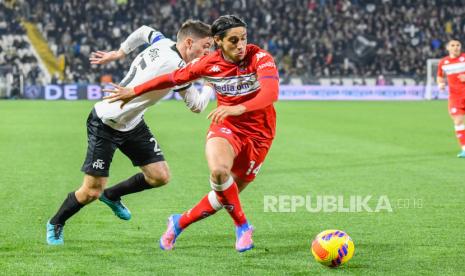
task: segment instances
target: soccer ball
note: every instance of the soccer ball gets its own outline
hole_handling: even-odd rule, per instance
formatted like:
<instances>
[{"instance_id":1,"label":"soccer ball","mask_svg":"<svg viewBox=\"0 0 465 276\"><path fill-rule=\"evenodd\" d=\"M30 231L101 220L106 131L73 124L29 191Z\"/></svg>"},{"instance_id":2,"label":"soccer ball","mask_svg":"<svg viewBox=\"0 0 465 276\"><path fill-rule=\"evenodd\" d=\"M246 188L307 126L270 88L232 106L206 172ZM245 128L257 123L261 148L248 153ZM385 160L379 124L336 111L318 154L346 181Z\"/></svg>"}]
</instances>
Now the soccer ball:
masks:
<instances>
[{"instance_id":1,"label":"soccer ball","mask_svg":"<svg viewBox=\"0 0 465 276\"><path fill-rule=\"evenodd\" d=\"M352 240L345 232L338 230L327 230L318 234L312 243L311 250L314 257L316 261L326 266L333 267L337 267L345 263L351 259L355 251L354 244Z\"/></svg>"}]
</instances>

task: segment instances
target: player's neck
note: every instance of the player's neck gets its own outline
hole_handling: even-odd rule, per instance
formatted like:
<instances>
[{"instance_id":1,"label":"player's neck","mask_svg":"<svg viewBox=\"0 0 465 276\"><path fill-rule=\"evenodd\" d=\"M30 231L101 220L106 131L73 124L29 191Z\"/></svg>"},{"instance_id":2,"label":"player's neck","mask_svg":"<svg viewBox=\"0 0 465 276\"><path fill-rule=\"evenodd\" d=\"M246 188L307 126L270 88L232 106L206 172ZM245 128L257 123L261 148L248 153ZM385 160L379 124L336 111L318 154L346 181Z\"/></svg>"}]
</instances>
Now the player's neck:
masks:
<instances>
[{"instance_id":1,"label":"player's neck","mask_svg":"<svg viewBox=\"0 0 465 276\"><path fill-rule=\"evenodd\" d=\"M187 63L190 62L187 59L187 57L186 48L181 46L179 43L176 43L176 48L184 61Z\"/></svg>"},{"instance_id":2,"label":"player's neck","mask_svg":"<svg viewBox=\"0 0 465 276\"><path fill-rule=\"evenodd\" d=\"M239 61L235 61L226 55L225 56L224 52L221 51L221 54L224 60L230 63L236 64L240 62L240 59Z\"/></svg>"},{"instance_id":3,"label":"player's neck","mask_svg":"<svg viewBox=\"0 0 465 276\"><path fill-rule=\"evenodd\" d=\"M460 56L460 53L456 55L452 54L449 54L449 57L452 58L456 58Z\"/></svg>"}]
</instances>

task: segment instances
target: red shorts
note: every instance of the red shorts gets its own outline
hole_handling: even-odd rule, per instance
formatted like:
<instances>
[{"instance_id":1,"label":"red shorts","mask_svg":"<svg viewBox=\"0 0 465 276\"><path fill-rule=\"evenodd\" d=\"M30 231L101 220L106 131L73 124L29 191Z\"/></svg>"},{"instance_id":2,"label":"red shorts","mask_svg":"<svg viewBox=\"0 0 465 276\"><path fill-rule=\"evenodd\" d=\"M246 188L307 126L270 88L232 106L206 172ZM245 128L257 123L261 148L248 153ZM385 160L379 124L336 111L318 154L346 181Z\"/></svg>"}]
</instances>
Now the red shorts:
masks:
<instances>
[{"instance_id":1,"label":"red shorts","mask_svg":"<svg viewBox=\"0 0 465 276\"><path fill-rule=\"evenodd\" d=\"M238 131L234 131L222 124L212 124L209 129L207 136L207 140L214 137L221 137L226 139L232 146L236 155L231 172L239 179L248 182L253 181L258 173L272 144L272 140L268 141L256 141Z\"/></svg>"},{"instance_id":2,"label":"red shorts","mask_svg":"<svg viewBox=\"0 0 465 276\"><path fill-rule=\"evenodd\" d=\"M452 115L465 115L465 97L453 97L449 98L449 106L448 104L449 114Z\"/></svg>"}]
</instances>

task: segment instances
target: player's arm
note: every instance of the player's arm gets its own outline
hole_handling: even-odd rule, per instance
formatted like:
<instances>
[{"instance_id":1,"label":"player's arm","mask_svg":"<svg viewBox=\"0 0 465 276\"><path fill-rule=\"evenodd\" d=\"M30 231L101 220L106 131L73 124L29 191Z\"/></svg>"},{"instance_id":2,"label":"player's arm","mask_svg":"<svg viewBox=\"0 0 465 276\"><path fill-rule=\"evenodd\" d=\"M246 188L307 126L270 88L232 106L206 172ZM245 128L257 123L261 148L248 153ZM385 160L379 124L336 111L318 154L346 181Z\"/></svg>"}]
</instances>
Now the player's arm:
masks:
<instances>
[{"instance_id":1,"label":"player's arm","mask_svg":"<svg viewBox=\"0 0 465 276\"><path fill-rule=\"evenodd\" d=\"M276 75L272 75L268 76L263 76L258 79L261 87L260 92L253 98L241 104L245 107L245 112L253 111L256 110L261 109L273 104L274 102L278 100L279 92L279 77Z\"/></svg>"},{"instance_id":2,"label":"player's arm","mask_svg":"<svg viewBox=\"0 0 465 276\"><path fill-rule=\"evenodd\" d=\"M186 89L178 91L181 96L182 96L184 101L186 105L192 112L197 113L203 112L208 105L212 94L214 92L214 88L209 84L204 84L201 92L194 87L193 85Z\"/></svg>"},{"instance_id":3,"label":"player's arm","mask_svg":"<svg viewBox=\"0 0 465 276\"><path fill-rule=\"evenodd\" d=\"M159 90L163 89L172 88L176 86L180 86L198 79L202 76L205 62L207 56L205 56L199 60L200 59L195 59L189 63L187 65L172 72L155 78L139 85L134 87L134 95L138 96L154 90Z\"/></svg>"},{"instance_id":4,"label":"player's arm","mask_svg":"<svg viewBox=\"0 0 465 276\"><path fill-rule=\"evenodd\" d=\"M445 90L445 84L446 86L445 79L445 78L441 76L437 76L437 83L440 90L443 91Z\"/></svg>"},{"instance_id":5,"label":"player's arm","mask_svg":"<svg viewBox=\"0 0 465 276\"><path fill-rule=\"evenodd\" d=\"M260 90L255 97L238 105L230 106L220 106L212 111L208 116L213 122L221 122L228 116L238 116L246 112L248 112L261 109L271 105L278 100L279 90L279 75L272 57L268 54L256 62L256 66L257 78L260 84Z\"/></svg>"},{"instance_id":6,"label":"player's arm","mask_svg":"<svg viewBox=\"0 0 465 276\"><path fill-rule=\"evenodd\" d=\"M165 38L163 34L150 27L144 25L129 35L127 39L122 43L119 50L106 52L104 51L98 51L91 53L91 57L89 59L92 64L106 64L110 62L122 59L131 52L135 49L144 44L152 44L161 39Z\"/></svg>"},{"instance_id":7,"label":"player's arm","mask_svg":"<svg viewBox=\"0 0 465 276\"><path fill-rule=\"evenodd\" d=\"M129 35L127 39L122 43L121 42L120 50L127 54L131 52L135 49L144 44L153 44L158 41L165 38L162 33L148 26L144 25Z\"/></svg>"},{"instance_id":8,"label":"player's arm","mask_svg":"<svg viewBox=\"0 0 465 276\"><path fill-rule=\"evenodd\" d=\"M445 86L446 84L444 76L444 73L442 69L442 60L441 60L438 65L437 74L437 79L436 79L438 87L439 87L440 91L445 91Z\"/></svg>"},{"instance_id":9,"label":"player's arm","mask_svg":"<svg viewBox=\"0 0 465 276\"><path fill-rule=\"evenodd\" d=\"M104 99L109 99L109 103L121 100L123 101L122 106L137 96L156 90L161 90L175 87L188 83L200 78L205 67L201 61L195 60L185 66L167 74L156 77L153 79L134 87L135 88L124 87L111 83L110 84L114 89L104 89L101 91L110 93L111 95L104 97Z\"/></svg>"}]
</instances>

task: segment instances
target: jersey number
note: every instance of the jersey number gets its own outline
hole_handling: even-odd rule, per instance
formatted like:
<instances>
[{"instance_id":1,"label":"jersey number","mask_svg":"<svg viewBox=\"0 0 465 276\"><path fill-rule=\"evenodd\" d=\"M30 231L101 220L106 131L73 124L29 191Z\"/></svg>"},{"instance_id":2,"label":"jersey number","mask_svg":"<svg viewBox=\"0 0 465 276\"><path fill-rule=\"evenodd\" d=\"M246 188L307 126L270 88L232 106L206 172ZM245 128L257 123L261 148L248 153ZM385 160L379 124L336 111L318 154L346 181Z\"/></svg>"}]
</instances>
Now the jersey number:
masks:
<instances>
[{"instance_id":1,"label":"jersey number","mask_svg":"<svg viewBox=\"0 0 465 276\"><path fill-rule=\"evenodd\" d=\"M254 167L256 162L254 161L250 161L250 165L248 171L247 169L246 175L250 175L248 174L252 173L256 176L258 173L262 165L262 163L258 165L254 170Z\"/></svg>"},{"instance_id":2,"label":"jersey number","mask_svg":"<svg viewBox=\"0 0 465 276\"><path fill-rule=\"evenodd\" d=\"M154 137L153 137L148 141L153 142L154 142L155 146L154 144L154 152L156 153L160 153L161 151L160 147L159 147L158 143Z\"/></svg>"},{"instance_id":3,"label":"jersey number","mask_svg":"<svg viewBox=\"0 0 465 276\"><path fill-rule=\"evenodd\" d=\"M139 66L140 66L141 70L144 70L147 66L147 64L143 56L141 56L141 60L138 65L136 66L131 67L131 70L129 74L119 85L124 87L128 85L134 78L136 74L137 70L137 66Z\"/></svg>"}]
</instances>

